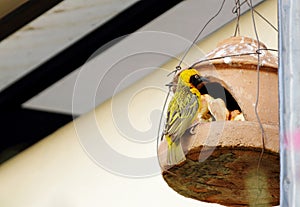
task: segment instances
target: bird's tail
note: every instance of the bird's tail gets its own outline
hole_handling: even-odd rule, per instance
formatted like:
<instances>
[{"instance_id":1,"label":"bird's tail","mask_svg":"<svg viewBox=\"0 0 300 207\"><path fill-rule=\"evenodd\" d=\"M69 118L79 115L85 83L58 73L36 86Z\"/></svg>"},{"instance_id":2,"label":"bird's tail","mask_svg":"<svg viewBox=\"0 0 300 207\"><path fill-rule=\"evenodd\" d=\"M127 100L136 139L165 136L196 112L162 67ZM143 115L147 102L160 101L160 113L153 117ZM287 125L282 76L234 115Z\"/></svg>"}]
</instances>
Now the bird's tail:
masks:
<instances>
[{"instance_id":1,"label":"bird's tail","mask_svg":"<svg viewBox=\"0 0 300 207\"><path fill-rule=\"evenodd\" d=\"M169 165L173 165L178 164L182 162L187 159L186 158L180 141L179 139L177 142L168 141L167 161L168 166ZM169 139L171 139L170 137Z\"/></svg>"}]
</instances>

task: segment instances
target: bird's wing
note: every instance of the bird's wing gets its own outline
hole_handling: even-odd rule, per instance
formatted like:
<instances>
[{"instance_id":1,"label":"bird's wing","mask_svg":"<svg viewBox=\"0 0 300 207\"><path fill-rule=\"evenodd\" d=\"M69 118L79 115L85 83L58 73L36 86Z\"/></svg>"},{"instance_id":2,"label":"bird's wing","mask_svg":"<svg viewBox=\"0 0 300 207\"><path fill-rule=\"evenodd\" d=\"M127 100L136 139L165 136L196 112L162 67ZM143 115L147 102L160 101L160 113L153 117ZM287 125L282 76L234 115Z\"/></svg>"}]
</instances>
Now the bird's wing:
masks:
<instances>
[{"instance_id":1,"label":"bird's wing","mask_svg":"<svg viewBox=\"0 0 300 207\"><path fill-rule=\"evenodd\" d=\"M167 121L165 130L165 134L172 136L174 140L179 138L183 135L187 128L191 125L197 114L199 107L199 103L196 95L195 95L191 93L183 98L185 99L181 101L180 102L176 100L169 104L174 104L170 108L167 115Z\"/></svg>"}]
</instances>

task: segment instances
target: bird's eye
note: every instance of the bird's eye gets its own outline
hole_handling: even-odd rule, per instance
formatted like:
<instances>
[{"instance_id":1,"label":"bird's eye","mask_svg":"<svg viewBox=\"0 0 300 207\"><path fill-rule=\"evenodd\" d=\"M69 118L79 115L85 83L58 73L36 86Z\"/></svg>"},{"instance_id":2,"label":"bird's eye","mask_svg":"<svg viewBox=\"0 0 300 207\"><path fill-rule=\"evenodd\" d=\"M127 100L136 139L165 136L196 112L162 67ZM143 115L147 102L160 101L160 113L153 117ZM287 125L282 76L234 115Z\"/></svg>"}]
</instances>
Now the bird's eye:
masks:
<instances>
[{"instance_id":1,"label":"bird's eye","mask_svg":"<svg viewBox=\"0 0 300 207\"><path fill-rule=\"evenodd\" d=\"M196 74L194 76L193 74L190 78L190 82L194 87L198 87L196 86L202 82L200 75Z\"/></svg>"}]
</instances>

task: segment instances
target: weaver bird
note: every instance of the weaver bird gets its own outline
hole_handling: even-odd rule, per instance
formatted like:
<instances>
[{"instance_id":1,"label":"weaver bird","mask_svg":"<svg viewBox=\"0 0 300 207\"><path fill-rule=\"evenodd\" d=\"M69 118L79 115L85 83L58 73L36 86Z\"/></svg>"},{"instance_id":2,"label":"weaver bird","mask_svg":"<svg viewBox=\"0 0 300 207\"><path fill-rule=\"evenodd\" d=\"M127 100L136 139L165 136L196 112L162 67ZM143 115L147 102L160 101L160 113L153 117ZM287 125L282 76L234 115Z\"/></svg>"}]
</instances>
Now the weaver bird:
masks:
<instances>
[{"instance_id":1,"label":"weaver bird","mask_svg":"<svg viewBox=\"0 0 300 207\"><path fill-rule=\"evenodd\" d=\"M164 132L163 134L168 144L167 159L167 165L173 165L178 164L186 159L181 143L180 139L187 129L191 127L197 117L199 111L201 111L201 95L199 90L208 80L200 75L198 71L194 69L189 69L182 71L179 75L178 82L176 86L176 90L168 106L167 117Z\"/></svg>"}]
</instances>

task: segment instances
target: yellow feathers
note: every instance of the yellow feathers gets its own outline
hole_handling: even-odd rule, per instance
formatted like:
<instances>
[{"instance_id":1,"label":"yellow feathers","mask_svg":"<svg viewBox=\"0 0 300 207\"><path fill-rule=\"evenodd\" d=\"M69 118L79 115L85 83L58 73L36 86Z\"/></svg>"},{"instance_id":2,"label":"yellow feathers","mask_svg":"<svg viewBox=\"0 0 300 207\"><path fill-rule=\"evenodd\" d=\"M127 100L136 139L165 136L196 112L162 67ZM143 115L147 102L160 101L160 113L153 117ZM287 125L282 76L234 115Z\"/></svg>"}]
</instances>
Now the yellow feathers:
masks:
<instances>
[{"instance_id":1,"label":"yellow feathers","mask_svg":"<svg viewBox=\"0 0 300 207\"><path fill-rule=\"evenodd\" d=\"M164 134L168 144L168 149L167 162L170 166L181 162L185 160L185 155L182 148L180 140L181 137L185 132L192 124L197 117L199 110L201 107L201 94L197 88L199 84L203 84L206 79L200 75L198 71L194 69L183 70L180 74L174 95L168 106L166 125L165 124Z\"/></svg>"},{"instance_id":2,"label":"yellow feathers","mask_svg":"<svg viewBox=\"0 0 300 207\"><path fill-rule=\"evenodd\" d=\"M182 71L179 75L174 95L168 106L166 122L163 134L168 144L167 159L167 164L171 166L183 162L186 158L181 143L181 138L186 131L193 126L196 119L198 123L217 121L237 120L241 121L245 120L243 114L238 110L229 111L223 99L219 98L214 98L208 94L201 94L200 91L202 86L204 86L205 82L209 82L209 80L201 76L197 70L193 69L188 69Z\"/></svg>"}]
</instances>

